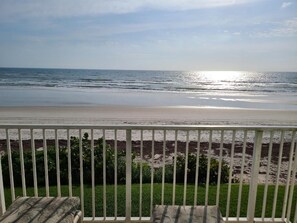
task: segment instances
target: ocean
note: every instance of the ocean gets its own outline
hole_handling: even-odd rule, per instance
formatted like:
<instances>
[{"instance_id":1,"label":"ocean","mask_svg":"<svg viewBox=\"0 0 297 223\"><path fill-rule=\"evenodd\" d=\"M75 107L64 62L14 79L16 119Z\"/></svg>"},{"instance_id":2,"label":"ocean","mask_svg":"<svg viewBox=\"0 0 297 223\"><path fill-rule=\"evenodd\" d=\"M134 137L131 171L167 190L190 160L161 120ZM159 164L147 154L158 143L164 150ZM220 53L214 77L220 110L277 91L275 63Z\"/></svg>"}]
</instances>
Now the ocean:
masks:
<instances>
[{"instance_id":1,"label":"ocean","mask_svg":"<svg viewBox=\"0 0 297 223\"><path fill-rule=\"evenodd\" d=\"M268 109L291 110L297 110L297 72L257 72L235 71L171 71L103 70L66 69L0 68L0 106L87 106L110 105L141 106L186 106L220 108Z\"/></svg>"}]
</instances>

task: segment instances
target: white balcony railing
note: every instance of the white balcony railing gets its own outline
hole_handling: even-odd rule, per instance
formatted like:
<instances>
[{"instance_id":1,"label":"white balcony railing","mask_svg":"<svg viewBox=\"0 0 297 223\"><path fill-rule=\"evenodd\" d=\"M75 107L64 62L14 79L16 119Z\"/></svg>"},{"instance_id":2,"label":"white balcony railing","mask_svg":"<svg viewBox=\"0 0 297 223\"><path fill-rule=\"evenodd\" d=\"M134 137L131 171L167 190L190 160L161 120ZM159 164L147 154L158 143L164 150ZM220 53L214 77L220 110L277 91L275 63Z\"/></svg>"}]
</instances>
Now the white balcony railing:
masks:
<instances>
[{"instance_id":1,"label":"white balcony railing","mask_svg":"<svg viewBox=\"0 0 297 223\"><path fill-rule=\"evenodd\" d=\"M208 126L132 126L48 125L0 125L0 157L0 212L4 213L8 205L18 196L79 196L81 200L81 207L84 222L119 221L149 221L154 204L175 205L218 205L226 222L297 222L297 197L296 174L297 168L296 127ZM202 160L198 159L203 154L205 159L206 170L198 168L203 166ZM89 139L84 138L84 133L88 133Z\"/></svg>"}]
</instances>

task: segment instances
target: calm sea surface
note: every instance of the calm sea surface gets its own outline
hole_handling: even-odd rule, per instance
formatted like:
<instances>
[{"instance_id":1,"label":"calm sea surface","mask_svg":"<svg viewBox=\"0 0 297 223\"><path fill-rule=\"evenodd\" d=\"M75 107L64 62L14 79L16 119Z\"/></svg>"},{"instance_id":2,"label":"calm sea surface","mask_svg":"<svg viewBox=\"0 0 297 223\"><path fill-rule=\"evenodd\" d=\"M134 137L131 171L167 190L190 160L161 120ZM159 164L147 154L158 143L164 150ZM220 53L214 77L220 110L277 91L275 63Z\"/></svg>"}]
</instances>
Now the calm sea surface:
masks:
<instances>
[{"instance_id":1,"label":"calm sea surface","mask_svg":"<svg viewBox=\"0 0 297 223\"><path fill-rule=\"evenodd\" d=\"M297 110L297 72L230 72L226 71L222 72L198 71L138 71L116 70L89 70L67 69L34 69L12 68L0 68L0 102L1 106L39 106L86 105L123 105L146 106L185 106L247 108L270 109L284 109Z\"/></svg>"}]
</instances>

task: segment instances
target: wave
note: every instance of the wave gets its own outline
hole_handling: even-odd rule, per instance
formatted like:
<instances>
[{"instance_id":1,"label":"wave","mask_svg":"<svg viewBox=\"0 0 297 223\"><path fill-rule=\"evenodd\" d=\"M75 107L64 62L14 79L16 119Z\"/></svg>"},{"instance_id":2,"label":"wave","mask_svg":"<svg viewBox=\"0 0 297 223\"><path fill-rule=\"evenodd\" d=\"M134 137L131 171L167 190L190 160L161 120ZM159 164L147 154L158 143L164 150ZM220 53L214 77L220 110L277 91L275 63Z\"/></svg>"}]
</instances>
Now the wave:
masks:
<instances>
[{"instance_id":1,"label":"wave","mask_svg":"<svg viewBox=\"0 0 297 223\"><path fill-rule=\"evenodd\" d=\"M143 71L99 70L83 70L61 69L44 69L0 68L0 87L35 87L58 88L112 89L142 90L151 91L197 92L205 92L209 91L216 92L256 92L265 94L276 93L293 93L297 94L297 72L247 72L237 78L225 78L221 76L217 78L214 76L210 78L202 72L159 71Z\"/></svg>"}]
</instances>

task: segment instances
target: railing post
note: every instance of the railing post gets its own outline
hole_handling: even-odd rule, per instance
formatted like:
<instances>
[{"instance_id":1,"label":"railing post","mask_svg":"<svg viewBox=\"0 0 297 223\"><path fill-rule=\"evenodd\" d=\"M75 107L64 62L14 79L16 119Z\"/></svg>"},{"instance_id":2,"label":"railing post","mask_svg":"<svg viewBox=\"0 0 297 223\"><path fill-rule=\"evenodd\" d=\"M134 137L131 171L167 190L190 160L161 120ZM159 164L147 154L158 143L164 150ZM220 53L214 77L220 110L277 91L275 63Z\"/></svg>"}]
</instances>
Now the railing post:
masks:
<instances>
[{"instance_id":1,"label":"railing post","mask_svg":"<svg viewBox=\"0 0 297 223\"><path fill-rule=\"evenodd\" d=\"M258 180L259 171L261 154L262 144L263 131L256 131L255 136L254 146L253 157L253 161L251 175L251 179L250 183L249 192L248 207L247 214L248 222L250 223L254 222L254 218L257 192Z\"/></svg>"},{"instance_id":2,"label":"railing post","mask_svg":"<svg viewBox=\"0 0 297 223\"><path fill-rule=\"evenodd\" d=\"M131 182L132 177L131 168L132 164L131 149L132 151L131 134L131 129L127 129L126 132L126 216L125 221L127 222L131 222L131 186L132 180Z\"/></svg>"},{"instance_id":3,"label":"railing post","mask_svg":"<svg viewBox=\"0 0 297 223\"><path fill-rule=\"evenodd\" d=\"M2 166L1 159L2 161L2 156L0 153L0 216L3 215L6 210L5 199L4 189L3 180L2 170Z\"/></svg>"}]
</instances>

